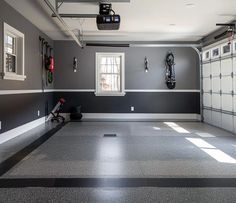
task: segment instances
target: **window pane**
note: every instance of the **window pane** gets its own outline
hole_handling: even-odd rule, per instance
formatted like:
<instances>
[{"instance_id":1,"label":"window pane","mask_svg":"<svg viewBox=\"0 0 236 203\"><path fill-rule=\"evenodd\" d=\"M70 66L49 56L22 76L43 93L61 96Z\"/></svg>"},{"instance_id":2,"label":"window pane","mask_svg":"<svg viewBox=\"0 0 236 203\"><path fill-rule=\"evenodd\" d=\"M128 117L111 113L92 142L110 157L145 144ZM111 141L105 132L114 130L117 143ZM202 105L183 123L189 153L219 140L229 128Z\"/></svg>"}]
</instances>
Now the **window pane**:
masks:
<instances>
[{"instance_id":1,"label":"window pane","mask_svg":"<svg viewBox=\"0 0 236 203\"><path fill-rule=\"evenodd\" d=\"M11 54L15 54L15 38L11 36L7 35L6 38L6 46L5 44L6 50L5 51Z\"/></svg>"},{"instance_id":2,"label":"window pane","mask_svg":"<svg viewBox=\"0 0 236 203\"><path fill-rule=\"evenodd\" d=\"M13 37L9 36L7 36L7 42L9 45L13 45Z\"/></svg>"},{"instance_id":3,"label":"window pane","mask_svg":"<svg viewBox=\"0 0 236 203\"><path fill-rule=\"evenodd\" d=\"M16 57L13 55L7 53L6 56L6 71L9 72L16 73Z\"/></svg>"},{"instance_id":4,"label":"window pane","mask_svg":"<svg viewBox=\"0 0 236 203\"><path fill-rule=\"evenodd\" d=\"M112 73L112 69L113 69L112 65L101 65L100 68L100 72L103 73Z\"/></svg>"},{"instance_id":5,"label":"window pane","mask_svg":"<svg viewBox=\"0 0 236 203\"><path fill-rule=\"evenodd\" d=\"M120 57L102 57L100 63L100 73L115 73L119 74L120 72L120 59L121 61Z\"/></svg>"},{"instance_id":6,"label":"window pane","mask_svg":"<svg viewBox=\"0 0 236 203\"><path fill-rule=\"evenodd\" d=\"M101 91L112 91L119 92L120 90L120 75L112 74L101 74L100 77L100 83Z\"/></svg>"},{"instance_id":7,"label":"window pane","mask_svg":"<svg viewBox=\"0 0 236 203\"><path fill-rule=\"evenodd\" d=\"M121 59L120 57L115 57L115 63L116 65L120 65L121 61L120 63Z\"/></svg>"},{"instance_id":8,"label":"window pane","mask_svg":"<svg viewBox=\"0 0 236 203\"><path fill-rule=\"evenodd\" d=\"M13 49L10 47L6 47L6 50L5 51L10 54L13 54Z\"/></svg>"},{"instance_id":9,"label":"window pane","mask_svg":"<svg viewBox=\"0 0 236 203\"><path fill-rule=\"evenodd\" d=\"M120 74L120 65L115 65L114 64L112 73Z\"/></svg>"},{"instance_id":10,"label":"window pane","mask_svg":"<svg viewBox=\"0 0 236 203\"><path fill-rule=\"evenodd\" d=\"M227 45L223 47L223 53L229 53L230 51L231 46L229 45Z\"/></svg>"}]
</instances>

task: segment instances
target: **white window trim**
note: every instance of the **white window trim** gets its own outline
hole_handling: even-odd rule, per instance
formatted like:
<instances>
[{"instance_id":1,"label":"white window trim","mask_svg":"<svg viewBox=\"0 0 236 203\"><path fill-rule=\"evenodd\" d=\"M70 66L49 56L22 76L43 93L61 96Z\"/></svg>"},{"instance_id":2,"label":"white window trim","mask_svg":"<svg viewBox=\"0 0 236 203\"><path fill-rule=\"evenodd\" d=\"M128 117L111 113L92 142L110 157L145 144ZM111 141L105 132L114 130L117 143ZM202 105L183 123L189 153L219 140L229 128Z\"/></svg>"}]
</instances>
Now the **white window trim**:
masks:
<instances>
[{"instance_id":1,"label":"white window trim","mask_svg":"<svg viewBox=\"0 0 236 203\"><path fill-rule=\"evenodd\" d=\"M13 27L4 22L3 27L4 32L3 33L3 39L4 37L3 43L3 71L2 75L3 79L10 80L14 80L23 81L26 79L25 72L25 38L24 34L19 31ZM6 38L5 36L8 34L17 38L17 37L22 38L22 74L12 73L6 71L6 53L5 46L6 42ZM18 69L17 64L17 60L16 63L16 72ZM18 56L16 52L16 54L16 59ZM16 47L17 45L17 40L16 42ZM17 53L17 50L16 51Z\"/></svg>"},{"instance_id":2,"label":"white window trim","mask_svg":"<svg viewBox=\"0 0 236 203\"><path fill-rule=\"evenodd\" d=\"M125 94L125 55L124 53L120 53L114 52L115 53L107 52L97 52L96 55L95 60L96 78L96 84L95 95L98 96L125 96L126 92ZM108 55L113 56L117 56L121 57L121 84L120 82L121 87L121 91L119 92L100 92L99 89L100 82L99 79L99 57L104 56L110 56Z\"/></svg>"}]
</instances>

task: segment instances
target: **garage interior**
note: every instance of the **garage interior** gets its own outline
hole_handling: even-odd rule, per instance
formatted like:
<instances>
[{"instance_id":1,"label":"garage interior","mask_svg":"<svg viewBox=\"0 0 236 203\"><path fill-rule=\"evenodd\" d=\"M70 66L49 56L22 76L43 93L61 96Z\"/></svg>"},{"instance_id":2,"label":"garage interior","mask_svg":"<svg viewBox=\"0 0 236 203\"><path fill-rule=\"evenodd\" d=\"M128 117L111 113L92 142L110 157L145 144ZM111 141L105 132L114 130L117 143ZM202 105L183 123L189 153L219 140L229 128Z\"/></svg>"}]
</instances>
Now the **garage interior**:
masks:
<instances>
[{"instance_id":1,"label":"garage interior","mask_svg":"<svg viewBox=\"0 0 236 203\"><path fill-rule=\"evenodd\" d=\"M182 0L170 2L159 0L20 0L1 0L0 5L0 134L0 202L165 202L235 202L236 196L236 58L236 2L232 0Z\"/></svg>"}]
</instances>

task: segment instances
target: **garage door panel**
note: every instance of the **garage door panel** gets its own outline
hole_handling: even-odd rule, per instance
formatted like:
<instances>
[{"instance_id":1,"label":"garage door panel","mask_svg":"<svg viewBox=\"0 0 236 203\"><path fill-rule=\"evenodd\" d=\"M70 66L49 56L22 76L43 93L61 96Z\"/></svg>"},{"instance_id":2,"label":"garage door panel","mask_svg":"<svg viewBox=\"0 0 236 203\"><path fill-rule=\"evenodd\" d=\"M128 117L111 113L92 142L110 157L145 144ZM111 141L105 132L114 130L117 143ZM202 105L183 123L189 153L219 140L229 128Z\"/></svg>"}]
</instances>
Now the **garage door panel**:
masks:
<instances>
[{"instance_id":1,"label":"garage door panel","mask_svg":"<svg viewBox=\"0 0 236 203\"><path fill-rule=\"evenodd\" d=\"M222 125L221 120L221 113L220 112L216 112L212 111L212 122L211 120L212 125L219 127L223 126Z\"/></svg>"},{"instance_id":2,"label":"garage door panel","mask_svg":"<svg viewBox=\"0 0 236 203\"><path fill-rule=\"evenodd\" d=\"M221 98L220 94L212 94L212 108L219 109L221 109Z\"/></svg>"},{"instance_id":3,"label":"garage door panel","mask_svg":"<svg viewBox=\"0 0 236 203\"><path fill-rule=\"evenodd\" d=\"M236 57L234 57L233 60L233 70L235 76L236 74Z\"/></svg>"},{"instance_id":4,"label":"garage door panel","mask_svg":"<svg viewBox=\"0 0 236 203\"><path fill-rule=\"evenodd\" d=\"M212 112L209 110L204 109L203 111L204 121L205 122L211 124L212 122L212 114L211 116Z\"/></svg>"},{"instance_id":5,"label":"garage door panel","mask_svg":"<svg viewBox=\"0 0 236 203\"><path fill-rule=\"evenodd\" d=\"M216 93L219 93L221 89L221 82L220 77L216 77L212 78L212 91Z\"/></svg>"},{"instance_id":6,"label":"garage door panel","mask_svg":"<svg viewBox=\"0 0 236 203\"><path fill-rule=\"evenodd\" d=\"M211 73L211 64L209 63L205 64L203 66L203 77L210 77Z\"/></svg>"},{"instance_id":7,"label":"garage door panel","mask_svg":"<svg viewBox=\"0 0 236 203\"><path fill-rule=\"evenodd\" d=\"M234 116L234 133L236 133L236 116Z\"/></svg>"},{"instance_id":8,"label":"garage door panel","mask_svg":"<svg viewBox=\"0 0 236 203\"><path fill-rule=\"evenodd\" d=\"M203 105L206 107L211 107L211 94L207 93L204 93L203 96Z\"/></svg>"},{"instance_id":9,"label":"garage door panel","mask_svg":"<svg viewBox=\"0 0 236 203\"><path fill-rule=\"evenodd\" d=\"M210 92L211 88L211 79L207 78L204 78L203 81L203 91L206 92Z\"/></svg>"},{"instance_id":10,"label":"garage door panel","mask_svg":"<svg viewBox=\"0 0 236 203\"><path fill-rule=\"evenodd\" d=\"M236 95L236 76L234 76L233 81L233 90Z\"/></svg>"},{"instance_id":11,"label":"garage door panel","mask_svg":"<svg viewBox=\"0 0 236 203\"><path fill-rule=\"evenodd\" d=\"M233 132L234 130L234 122L233 117L232 115L224 114L223 112L222 117L222 128L228 131L229 131Z\"/></svg>"},{"instance_id":12,"label":"garage door panel","mask_svg":"<svg viewBox=\"0 0 236 203\"><path fill-rule=\"evenodd\" d=\"M234 95L233 100L233 108L235 109L233 109L236 114L236 95Z\"/></svg>"},{"instance_id":13,"label":"garage door panel","mask_svg":"<svg viewBox=\"0 0 236 203\"><path fill-rule=\"evenodd\" d=\"M228 111L232 112L233 110L233 99L232 95L222 95L222 110Z\"/></svg>"},{"instance_id":14,"label":"garage door panel","mask_svg":"<svg viewBox=\"0 0 236 203\"><path fill-rule=\"evenodd\" d=\"M233 73L232 59L230 58L228 59L222 60L221 63L221 74L224 75L231 75L232 71Z\"/></svg>"},{"instance_id":15,"label":"garage door panel","mask_svg":"<svg viewBox=\"0 0 236 203\"><path fill-rule=\"evenodd\" d=\"M221 87L222 93L232 93L233 87L233 81L231 76L225 76L221 78Z\"/></svg>"},{"instance_id":16,"label":"garage door panel","mask_svg":"<svg viewBox=\"0 0 236 203\"><path fill-rule=\"evenodd\" d=\"M211 72L212 76L219 76L221 72L220 69L220 61L216 61L216 62L211 63Z\"/></svg>"}]
</instances>

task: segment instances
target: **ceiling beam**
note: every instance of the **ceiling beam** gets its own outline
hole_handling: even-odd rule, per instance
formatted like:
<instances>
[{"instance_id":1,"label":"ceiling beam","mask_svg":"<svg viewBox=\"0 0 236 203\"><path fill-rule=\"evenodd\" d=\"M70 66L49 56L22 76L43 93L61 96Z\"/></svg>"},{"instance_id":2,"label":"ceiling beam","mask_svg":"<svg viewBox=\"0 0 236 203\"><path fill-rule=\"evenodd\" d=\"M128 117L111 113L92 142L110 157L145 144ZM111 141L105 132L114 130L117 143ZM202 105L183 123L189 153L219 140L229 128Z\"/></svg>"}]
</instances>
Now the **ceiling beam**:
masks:
<instances>
[{"instance_id":1,"label":"ceiling beam","mask_svg":"<svg viewBox=\"0 0 236 203\"><path fill-rule=\"evenodd\" d=\"M98 14L60 14L58 15L62 18L96 18ZM58 17L54 14L52 14L52 17Z\"/></svg>"}]
</instances>

